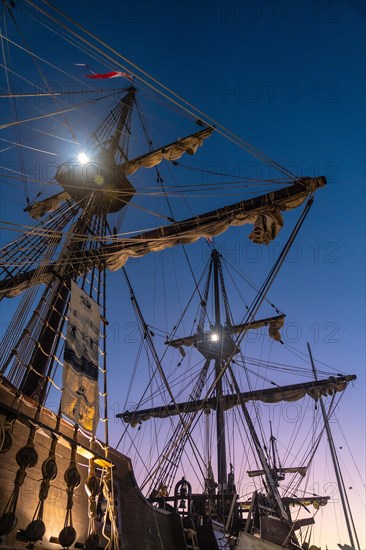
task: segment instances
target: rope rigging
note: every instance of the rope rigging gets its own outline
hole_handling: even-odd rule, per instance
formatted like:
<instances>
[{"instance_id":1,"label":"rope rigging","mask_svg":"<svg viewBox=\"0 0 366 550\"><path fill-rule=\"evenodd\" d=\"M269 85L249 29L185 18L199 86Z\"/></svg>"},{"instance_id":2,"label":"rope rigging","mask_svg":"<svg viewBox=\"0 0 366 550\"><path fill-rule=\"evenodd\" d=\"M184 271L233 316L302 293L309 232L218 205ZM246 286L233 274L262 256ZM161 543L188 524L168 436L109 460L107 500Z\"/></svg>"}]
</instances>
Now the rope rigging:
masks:
<instances>
[{"instance_id":1,"label":"rope rigging","mask_svg":"<svg viewBox=\"0 0 366 550\"><path fill-rule=\"evenodd\" d=\"M174 475L176 468L178 468L178 461L183 453L183 449L187 441L191 444L193 453L196 454L197 450L196 446L187 428L188 415L182 415L179 411L178 414L180 423L176 429L175 439L173 436L173 445L176 449L179 442L179 448L176 452L176 456L172 455L171 450L172 442L170 441L168 445L169 451L169 456L173 456L172 462L174 471L170 474L165 473L161 475L161 479L155 482L161 485L165 485L169 486ZM162 367L161 363L154 346L151 335L144 320L141 310L137 302L129 279L125 270L123 271L130 290L132 302L137 314L138 319L144 332L144 336L148 344L158 371L161 377L172 403L176 405L176 401L167 378ZM141 484L141 490L153 477L154 473L159 470L161 463L161 458L158 463L152 470L153 473ZM157 487L154 480L148 494ZM176 463L173 459L177 458Z\"/></svg>"},{"instance_id":2,"label":"rope rigging","mask_svg":"<svg viewBox=\"0 0 366 550\"><path fill-rule=\"evenodd\" d=\"M173 211L171 197L198 196L203 188L205 197L214 196L220 185L226 196L233 191L267 185L270 191L277 185L285 189L297 176L206 115L87 31L45 0L40 1L68 21L66 25L30 0L25 0L35 17L41 15L54 25L50 30L102 63L130 70L143 89L156 92L175 109L192 119L204 121L210 129L216 125L217 132L282 174L280 179L239 178L213 169L205 172L225 179L225 182L177 184L172 173L172 184L166 186L161 171L155 166L156 186L142 185L134 189L111 189L107 202L98 191L79 182L73 189L75 194L35 227L13 224L13 230L27 232L4 248L3 278L9 280L28 273L30 285L20 303L0 351L3 361L2 370L20 391L45 403L64 349L71 281L77 281L79 287L96 301L101 311L99 370L103 377L103 386L98 395L103 398L104 454L108 457L110 439L108 417L107 352L107 309L106 282L108 261L119 248L136 243L147 250L151 241L166 240L168 247L177 244L164 226L153 235L138 234L138 230L121 233L109 229L110 215L117 211L110 204L127 205L132 195L162 197L166 203L168 216L132 202L134 209L179 225ZM139 320L144 341L140 343L139 355L144 346L150 354L149 365L154 363L156 367L149 383L150 395L145 391L138 406L160 394L167 406L174 406L179 420L175 426L172 422L171 438L167 435L162 455L145 467L148 473L142 485L151 496L165 496L165 490L171 490L186 444L190 444L192 452L187 458L192 467L193 458L200 464L202 458L200 449L192 434L210 400L215 396L219 403L221 395L217 388L239 395L241 430L250 434L257 466L263 466L265 481L261 482L270 494L270 503L284 520L288 520L288 514L279 497L277 479L272 472L283 469L271 423L270 444L266 441L262 418L254 429L249 410L240 394L240 386L234 368L245 375L250 388L251 375L274 386L278 384L271 380L270 370L288 374L292 365L254 360L238 353L238 349L262 304L266 300L280 316L280 310L265 298L312 204L312 191L310 197L283 250L251 304L245 304L247 327L231 338L233 347L210 373L211 357L207 355L202 362L188 365L197 378L193 387L183 383L183 375L167 376L162 365L165 352L160 358L154 343L154 328L145 321L126 273L133 306ZM117 489L113 481L113 467L105 467L99 477L92 457L89 462L87 482L89 525L84 547L89 550L100 547L96 528L97 500L102 494L106 501L103 534L108 541L106 548L117 550L119 546L118 521L115 503ZM87 146L101 154L112 152L114 162L120 165L128 162L133 100L123 98L109 113L91 136ZM183 249L201 306L195 317L190 337L207 329L233 327L233 318L224 281L223 266L220 261L216 275L221 297L215 304L223 309L223 321L208 312L212 265L204 271L208 278L202 292L193 269L184 245ZM38 502L33 517L25 532L30 543L41 540L44 533L43 514L50 484L56 477L55 453L57 437L51 443L48 459L43 463ZM69 465L64 477L67 488L67 502L64 526L59 535L60 544L66 549L77 540L72 515L75 492L81 479L76 458L77 436L79 428L76 424ZM20 462L12 494L3 517L8 528L14 526L17 500L22 479L34 460ZM27 123L63 114L97 102L99 98L67 108L63 105L55 112L4 124L0 129L26 127ZM211 467L212 451L212 447L204 452L206 465L200 469L206 492L215 497L217 489ZM230 454L230 480L232 493L231 511L228 515L212 504L211 514L227 522L227 529L237 498L234 480L235 453ZM203 408L198 413L179 409L174 388L194 401L203 396ZM53 151L2 138L4 142L23 152L28 150L49 154ZM137 112L150 152L154 151L150 128L137 104ZM289 457L292 446L299 446L302 424L301 420L293 431L283 460ZM8 420L0 429L0 449L7 446L11 430ZM287 494L294 496L302 481L294 476L286 488ZM31 306L36 297L38 283L45 284L46 288L32 315ZM314 429L312 445L305 449L310 460L320 440ZM174 165L186 170L203 173L200 169L173 160ZM75 145L77 140L73 129L65 119L64 125L73 138L67 142ZM214 232L205 234L208 249L213 249ZM28 95L36 97L47 94L56 102L61 94L49 92ZM166 343L174 336L182 322L184 310ZM185 496L189 484L182 478L181 494ZM37 56L38 60L65 74L60 68ZM265 207L277 208L276 201L269 197ZM212 432L207 428L206 443L212 446ZM308 377L309 370L305 366L296 373ZM243 443L242 465L249 450ZM38 129L40 136L58 137ZM20 44L7 40L4 34L3 39L18 48ZM192 242L183 234L181 243ZM142 255L137 245L132 254ZM45 333L50 335L51 344L47 345ZM234 444L234 438L220 434ZM106 529L107 517L111 523L110 530ZM86 33L91 40L84 39L80 32ZM221 480L218 492L225 491ZM26 172L22 164L18 176ZM159 372L162 382L154 380ZM236 417L233 412L233 435ZM213 223L216 212L210 213ZM85 194L79 199L77 193Z\"/></svg>"},{"instance_id":3,"label":"rope rigging","mask_svg":"<svg viewBox=\"0 0 366 550\"><path fill-rule=\"evenodd\" d=\"M284 251L279 257L271 272L262 287L248 314L248 319L253 319L255 314L269 289L269 287L273 281L273 277L277 272L284 259L289 248L306 216L312 201L310 201L304 211L293 231L285 247ZM236 393L241 394L230 364L235 352L232 352L222 366L216 376L215 380L211 385L203 401L208 399L218 382L223 376L228 368ZM284 518L288 516L283 507L281 500L271 479L267 464L261 457L260 459L266 473L267 483ZM250 432L255 443L256 449L260 457L261 447L255 433L251 427ZM242 401L241 406L248 424L251 425L251 421L244 403ZM245 331L237 337L236 344L238 345L244 336ZM188 427L192 429L192 423L197 419L192 417L188 423Z\"/></svg>"},{"instance_id":4,"label":"rope rigging","mask_svg":"<svg viewBox=\"0 0 366 550\"><path fill-rule=\"evenodd\" d=\"M122 67L130 72L133 76L153 89L157 89L149 81L159 86L162 90L156 90L164 97L181 108L189 114L197 118L196 112L203 121L208 120L208 125L215 125L221 133L230 140L235 142L256 156L263 159L267 163L275 167L290 177L295 177L292 173L277 163L242 140L240 140L233 133L228 131L225 127L219 124L214 120L207 116L188 102L148 74L139 67L117 52L112 48L92 34L45 0L42 0L44 4L76 26L78 28L98 42L104 47L122 59L143 75L150 80L146 81L122 65ZM35 5L31 0L26 0L28 3L55 22L55 19L40 8ZM85 43L89 42L81 37L78 37ZM61 26L64 28L67 26L56 21ZM100 51L100 49L92 45L93 49ZM105 54L106 58L112 60L110 56ZM70 29L71 34L75 35L76 33ZM172 97L163 92L163 90L169 93Z\"/></svg>"},{"instance_id":5,"label":"rope rigging","mask_svg":"<svg viewBox=\"0 0 366 550\"><path fill-rule=\"evenodd\" d=\"M3 36L1 32L1 46L3 54L4 66L6 78L8 93L12 90L13 86L12 81L12 72L13 71L9 70L8 64L10 60L9 51L9 46L7 43L8 49L8 55L9 59L7 62L3 40ZM27 178L25 176L22 181L23 181L23 185L26 201L29 202L29 195ZM19 156L21 172L25 172L25 164L22 150L20 148ZM16 121L18 119L18 115L16 102L13 100L12 105ZM21 138L18 126L16 134L17 138L17 143L21 145ZM7 31L5 15L4 16L5 33ZM13 144L12 142L9 143Z\"/></svg>"},{"instance_id":6,"label":"rope rigging","mask_svg":"<svg viewBox=\"0 0 366 550\"><path fill-rule=\"evenodd\" d=\"M293 179L295 175L271 159L243 140L209 117L178 95L148 74L139 67L124 57L115 50L78 24L71 18L64 14L45 0L41 0L45 4L59 15L64 18L113 54L127 62L134 70L130 70L130 67L126 67L103 50L80 35L67 25L58 20L39 6L35 5L31 0L25 0L29 5L62 28L88 46L94 51L98 52L107 60L111 61L113 64L126 70L133 76L143 84L154 90L170 102L177 106L195 119L199 118L205 122L209 126L216 126L218 133L220 133L225 137L259 158L266 164L270 165ZM143 75L143 76L136 75L136 70Z\"/></svg>"}]
</instances>

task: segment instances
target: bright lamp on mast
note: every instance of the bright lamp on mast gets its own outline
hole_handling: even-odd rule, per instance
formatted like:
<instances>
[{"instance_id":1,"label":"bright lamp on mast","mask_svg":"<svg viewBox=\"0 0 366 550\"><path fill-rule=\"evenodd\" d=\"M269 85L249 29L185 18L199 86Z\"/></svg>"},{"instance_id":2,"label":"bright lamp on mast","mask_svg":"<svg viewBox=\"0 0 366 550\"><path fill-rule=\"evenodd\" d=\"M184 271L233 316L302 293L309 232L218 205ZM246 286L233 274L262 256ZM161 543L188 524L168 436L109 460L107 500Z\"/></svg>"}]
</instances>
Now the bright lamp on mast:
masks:
<instances>
[{"instance_id":1,"label":"bright lamp on mast","mask_svg":"<svg viewBox=\"0 0 366 550\"><path fill-rule=\"evenodd\" d=\"M78 160L81 164L85 164L89 162L90 159L89 158L87 154L83 152L80 152L78 155Z\"/></svg>"}]
</instances>

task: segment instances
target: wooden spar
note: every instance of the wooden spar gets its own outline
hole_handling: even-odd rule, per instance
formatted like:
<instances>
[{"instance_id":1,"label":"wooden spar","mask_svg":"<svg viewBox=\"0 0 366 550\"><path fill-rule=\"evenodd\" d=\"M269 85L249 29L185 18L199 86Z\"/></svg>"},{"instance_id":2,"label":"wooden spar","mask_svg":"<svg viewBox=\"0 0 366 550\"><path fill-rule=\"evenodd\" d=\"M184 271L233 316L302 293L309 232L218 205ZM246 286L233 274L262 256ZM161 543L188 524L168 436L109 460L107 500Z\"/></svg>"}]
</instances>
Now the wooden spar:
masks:
<instances>
[{"instance_id":1,"label":"wooden spar","mask_svg":"<svg viewBox=\"0 0 366 550\"><path fill-rule=\"evenodd\" d=\"M332 394L338 391L343 391L348 383L356 379L355 375L332 377L328 379L320 380L274 388L244 392L238 394L229 394L222 397L226 409L240 405L240 397L246 402L253 400L260 400L267 403L274 403L282 401L293 401L302 398L306 393L315 399L322 395ZM116 416L120 418L126 423L137 424L152 417L163 418L175 415L179 412L195 412L206 408L216 410L216 397L212 397L207 400L199 400L158 407L150 408L137 411L127 411ZM276 393L279 394L280 391L283 398L277 398ZM299 398L295 398L296 393L299 393Z\"/></svg>"},{"instance_id":2,"label":"wooden spar","mask_svg":"<svg viewBox=\"0 0 366 550\"><path fill-rule=\"evenodd\" d=\"M104 245L92 250L85 251L72 258L72 267L69 271L83 273L93 265L103 266L107 259L117 253L125 253L132 256L142 256L148 252L148 243L154 243L164 239L184 238L186 232L200 229L203 235L212 222L227 222L228 226L236 216L244 214L254 214L266 207L276 207L286 209L286 200L306 198L308 194L315 191L319 188L326 185L326 178L322 176L315 178L302 178L287 187L211 211L202 215L191 218L136 235L128 239L120 239L117 243ZM0 283L0 296L15 296L30 286L37 285L57 274L57 267L55 263L51 263L39 273L38 267L11 277L5 277ZM82 235L78 239L83 240Z\"/></svg>"},{"instance_id":3,"label":"wooden spar","mask_svg":"<svg viewBox=\"0 0 366 550\"><path fill-rule=\"evenodd\" d=\"M221 328L220 333L221 336L224 336L237 334L248 329L256 329L264 327L269 325L274 322L284 320L285 316L284 313L276 316L265 318L257 321L255 320L249 322L236 325L226 326ZM201 340L205 338L209 338L211 332L206 332L202 334L195 334L190 336L184 337L179 338L174 340L168 340L164 343L172 347L178 348L181 346L192 346L196 344Z\"/></svg>"}]
</instances>

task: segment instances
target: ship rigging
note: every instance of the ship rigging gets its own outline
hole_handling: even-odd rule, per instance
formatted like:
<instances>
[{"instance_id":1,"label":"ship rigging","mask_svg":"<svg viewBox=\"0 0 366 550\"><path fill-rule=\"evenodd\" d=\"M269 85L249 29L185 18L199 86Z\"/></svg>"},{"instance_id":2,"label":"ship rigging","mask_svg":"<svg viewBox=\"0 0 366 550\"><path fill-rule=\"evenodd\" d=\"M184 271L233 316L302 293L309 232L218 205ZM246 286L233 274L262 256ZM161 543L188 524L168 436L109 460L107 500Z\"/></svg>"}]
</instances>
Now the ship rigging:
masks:
<instances>
[{"instance_id":1,"label":"ship rigging","mask_svg":"<svg viewBox=\"0 0 366 550\"><path fill-rule=\"evenodd\" d=\"M285 403L305 399L321 406L325 421L334 413L336 401L356 375L336 374L317 380L317 368L307 369L308 381L265 388L244 387L236 372L249 374L242 349L250 332L267 328L270 344L281 346L285 315L269 301L269 291L313 205L315 195L327 185L326 177L294 174L208 116L112 49L49 2L2 0L7 19L2 41L7 90L1 99L15 101L13 115L0 127L9 156L19 153L19 168L3 166L9 180L20 179L26 195L22 214L3 225L14 233L1 252L0 298L12 314L0 346L0 478L1 482L0 541L7 548L74 548L119 550L140 548L268 550L308 550L313 516L292 518L291 508L309 512L308 505L318 509L329 501L328 496L300 489L324 431L316 419L304 462L283 465L271 419L269 442L262 423L254 424L249 403ZM123 270L142 338L141 348L148 351L147 365L156 368L146 383L150 390L155 383L160 391L116 416L126 424L122 437L152 420L168 420L170 430L163 434L155 457L152 446L146 449L150 464L137 484L132 461L111 444L110 402L109 311L119 295L108 296L110 276ZM150 257L160 257L181 248L200 300L189 335L181 328L182 316L159 348L130 276L130 266L135 260L148 291L152 293ZM75 47L114 69L93 77L128 79L128 85L73 104L82 92L54 92L38 64L45 64L52 74L66 72L45 59L46 53L32 51L19 25L21 13L44 33L65 43L64 59ZM254 287L253 299L235 324L223 271L223 258L213 240L228 231L247 231L249 242L258 247L270 244L280 233L289 216L293 224L271 269ZM262 178L234 177L225 172L214 173L226 180L209 186L197 182L192 174L207 173L198 159L211 144L218 155L226 149L217 140L225 140L252 155L281 176ZM164 348L181 357L177 367L193 354L199 355L195 375L180 383L184 390L176 397L177 375L166 368ZM151 101L152 91L171 115L158 118L164 137L155 139L138 96ZM186 248L200 241L211 251L202 287L198 284ZM238 449L246 455L252 449L254 458L247 469L247 478L261 480L251 495L241 495L236 469ZM40 76L42 87L32 82L34 93L16 94L10 50L25 70L20 79L30 83L29 58ZM50 182L32 181L28 167L34 154L58 158ZM228 414L240 410L240 443L234 453L229 447ZM198 459L201 490L196 490L185 472L191 458ZM194 430L203 419L206 442L202 452ZM348 521L351 546L359 544L352 519ZM287 473L293 476L288 489L280 485ZM49 99L48 108L28 101ZM180 208L173 208L171 199L180 197ZM215 413L215 426L212 430L210 414ZM331 397L326 410L322 397ZM114 382L125 381L120 371ZM68 146L60 155L60 141ZM272 312L261 314L268 303ZM118 353L129 357L125 346ZM185 278L179 271L178 287ZM214 432L216 453L211 451ZM183 112L182 128L176 124ZM9 25L20 38L7 31Z\"/></svg>"}]
</instances>

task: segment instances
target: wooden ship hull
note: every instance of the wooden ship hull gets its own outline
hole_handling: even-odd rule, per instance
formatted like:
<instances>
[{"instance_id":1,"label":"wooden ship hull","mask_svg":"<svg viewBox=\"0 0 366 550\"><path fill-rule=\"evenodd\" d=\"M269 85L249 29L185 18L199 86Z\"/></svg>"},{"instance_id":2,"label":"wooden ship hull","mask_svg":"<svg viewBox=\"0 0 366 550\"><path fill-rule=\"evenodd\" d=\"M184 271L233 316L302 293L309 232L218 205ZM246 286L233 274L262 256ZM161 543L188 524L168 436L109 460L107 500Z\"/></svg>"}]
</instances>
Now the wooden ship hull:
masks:
<instances>
[{"instance_id":1,"label":"wooden ship hull","mask_svg":"<svg viewBox=\"0 0 366 550\"><path fill-rule=\"evenodd\" d=\"M113 480L115 488L116 519L125 550L173 548L179 550L187 548L181 517L177 514L160 509L149 503L144 497L136 484L130 459L117 451L110 449L107 464L113 464ZM19 492L17 511L17 526L5 538L2 548L23 549L26 541L24 534L26 528L32 520L39 500L40 482L42 478L42 463L47 459L56 423L55 414L44 407L38 421L34 443L38 458L36 465L27 469L25 478ZM19 466L16 460L16 456L19 450L26 445L37 404L29 398L25 399L17 397L13 390L4 385L0 386L0 424L16 415L12 430L12 444L9 450L0 454L0 501L2 508L9 499L14 487L14 482ZM74 437L74 425L63 419L57 432L58 440L56 450L57 477L51 484L48 497L45 503L43 519L46 529L43 540L36 542L34 547L50 550L60 547L58 536L64 526L67 503L67 494L64 474L69 466L71 445ZM97 476L105 461L101 446L95 454L90 451L90 440L81 433L78 436L77 459L77 467L81 477L81 482L74 492L72 513L73 525L77 534L74 548L82 548L88 534L88 497L84 487L88 474L89 458L95 457ZM97 530L100 538L100 547L104 548L108 541L103 535L103 522L96 519ZM105 532L108 536L110 526L106 525Z\"/></svg>"}]
</instances>

